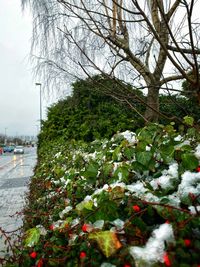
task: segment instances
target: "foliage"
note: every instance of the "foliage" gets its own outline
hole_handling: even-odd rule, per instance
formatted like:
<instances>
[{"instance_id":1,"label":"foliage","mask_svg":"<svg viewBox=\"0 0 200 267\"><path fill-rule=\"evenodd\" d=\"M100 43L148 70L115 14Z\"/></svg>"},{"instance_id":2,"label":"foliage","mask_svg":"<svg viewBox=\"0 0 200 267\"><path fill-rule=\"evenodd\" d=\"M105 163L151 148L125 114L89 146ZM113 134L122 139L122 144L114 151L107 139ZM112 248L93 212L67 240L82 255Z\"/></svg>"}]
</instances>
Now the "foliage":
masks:
<instances>
[{"instance_id":1,"label":"foliage","mask_svg":"<svg viewBox=\"0 0 200 267\"><path fill-rule=\"evenodd\" d=\"M67 142L62 139L49 142L47 147L40 147L39 160L30 187L29 204L25 211L25 234L18 251L18 262L23 266L43 266L61 266L143 266L170 266L195 267L199 266L200 240L199 224L200 220L199 212L200 202L200 173L199 162L200 158L199 133L192 128L187 129L182 126L182 132L178 132L173 125L164 125L153 124L137 130L135 134L128 131L114 135L111 139L96 140L90 143L72 140ZM40 230L40 235L36 229Z\"/></svg>"},{"instance_id":2,"label":"foliage","mask_svg":"<svg viewBox=\"0 0 200 267\"><path fill-rule=\"evenodd\" d=\"M120 90L120 81L118 87L111 79L105 79L100 76L95 76L91 79L77 81L72 85L73 89L72 96L62 100L52 106L48 110L48 116L47 120L43 122L42 132L39 137L39 143L46 142L46 140L52 140L64 135L66 140L71 139L89 141L102 138L108 138L118 131L122 131L126 129L134 130L137 127L142 125L142 120L135 112L131 110L122 103L116 102L110 95L110 91ZM127 84L125 87L127 91L133 90ZM141 95L141 92L134 90L136 94ZM139 106L136 102L135 106Z\"/></svg>"},{"instance_id":3,"label":"foliage","mask_svg":"<svg viewBox=\"0 0 200 267\"><path fill-rule=\"evenodd\" d=\"M113 91L123 94L121 87L122 82L118 81L118 85L110 79L102 78L104 77L98 75L91 78L77 81L72 85L73 89L72 95L51 106L48 110L48 115L47 120L43 122L42 132L39 136L39 142L40 146L47 141L52 141L58 138L62 137L66 140L72 139L79 140L83 140L87 142L102 138L109 138L118 131L131 130L133 131L142 126L143 126L144 122L138 114L123 103L116 102L111 96ZM184 97L177 95L170 96L166 95L160 95L160 101L161 105L160 109L161 113L165 114L165 118L160 117L160 122L164 124L170 123L169 122L172 117L182 118L188 114L193 117L196 123L200 116L200 112L197 104L194 105L193 101ZM145 101L145 96L138 90L132 88L128 85L123 85L123 90L127 90L133 97L134 94L141 98ZM142 114L144 113L144 107L135 100L131 100L134 102L131 102L138 111Z\"/></svg>"}]
</instances>

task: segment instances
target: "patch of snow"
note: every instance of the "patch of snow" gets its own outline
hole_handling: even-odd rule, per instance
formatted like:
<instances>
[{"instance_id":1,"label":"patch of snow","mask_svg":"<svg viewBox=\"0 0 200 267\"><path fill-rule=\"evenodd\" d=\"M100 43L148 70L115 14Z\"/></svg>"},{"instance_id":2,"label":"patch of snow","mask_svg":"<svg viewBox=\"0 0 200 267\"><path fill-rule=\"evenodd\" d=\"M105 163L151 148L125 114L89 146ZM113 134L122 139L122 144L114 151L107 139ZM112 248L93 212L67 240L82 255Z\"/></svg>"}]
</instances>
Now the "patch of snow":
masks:
<instances>
[{"instance_id":1,"label":"patch of snow","mask_svg":"<svg viewBox=\"0 0 200 267\"><path fill-rule=\"evenodd\" d=\"M182 137L183 136L179 135L175 137L174 140L175 141L181 141L182 139Z\"/></svg>"},{"instance_id":2,"label":"patch of snow","mask_svg":"<svg viewBox=\"0 0 200 267\"><path fill-rule=\"evenodd\" d=\"M103 228L105 222L103 221L105 220L98 220L94 223L93 224L94 228L101 229Z\"/></svg>"},{"instance_id":3,"label":"patch of snow","mask_svg":"<svg viewBox=\"0 0 200 267\"><path fill-rule=\"evenodd\" d=\"M195 150L195 153L194 153L196 157L200 160L200 145L199 143Z\"/></svg>"},{"instance_id":4,"label":"patch of snow","mask_svg":"<svg viewBox=\"0 0 200 267\"><path fill-rule=\"evenodd\" d=\"M139 196L140 196L144 195L147 190L148 189L144 187L143 183L138 181L139 182L133 183L135 184L128 185L126 186L127 190L131 192L131 193L135 193Z\"/></svg>"},{"instance_id":5,"label":"patch of snow","mask_svg":"<svg viewBox=\"0 0 200 267\"><path fill-rule=\"evenodd\" d=\"M120 133L120 135L122 135L128 142L133 144L137 143L136 134L130 131L126 130L125 132Z\"/></svg>"},{"instance_id":6,"label":"patch of snow","mask_svg":"<svg viewBox=\"0 0 200 267\"><path fill-rule=\"evenodd\" d=\"M196 173L188 171L187 171L182 174L182 179L180 185L178 187L178 192L177 192L179 196L184 198L188 196L189 193L196 195L200 193L200 172Z\"/></svg>"},{"instance_id":7,"label":"patch of snow","mask_svg":"<svg viewBox=\"0 0 200 267\"><path fill-rule=\"evenodd\" d=\"M162 173L163 175L156 179L153 179L150 183L154 190L158 189L160 187L164 189L167 189L171 187L172 185L172 181L173 179L178 177L178 164L176 163L174 163L170 165L168 170L164 170Z\"/></svg>"},{"instance_id":8,"label":"patch of snow","mask_svg":"<svg viewBox=\"0 0 200 267\"><path fill-rule=\"evenodd\" d=\"M121 229L125 228L124 227L125 222L120 219L117 219L111 222L111 224L113 224L116 228Z\"/></svg>"},{"instance_id":9,"label":"patch of snow","mask_svg":"<svg viewBox=\"0 0 200 267\"><path fill-rule=\"evenodd\" d=\"M117 266L109 263L107 263L105 262L101 264L100 267L115 267Z\"/></svg>"},{"instance_id":10,"label":"patch of snow","mask_svg":"<svg viewBox=\"0 0 200 267\"><path fill-rule=\"evenodd\" d=\"M148 267L152 266L154 264L159 261L159 262L163 262L163 258L165 251L165 243L174 242L174 238L173 229L171 225L166 223L161 225L158 229L154 230L152 234L152 238L151 236L144 247L140 247L134 246L130 248L130 253L131 255L139 265L140 261L145 262L145 266Z\"/></svg>"},{"instance_id":11,"label":"patch of snow","mask_svg":"<svg viewBox=\"0 0 200 267\"><path fill-rule=\"evenodd\" d=\"M59 213L60 218L62 219L65 214L66 214L73 209L71 206L67 206L64 210Z\"/></svg>"},{"instance_id":12,"label":"patch of snow","mask_svg":"<svg viewBox=\"0 0 200 267\"><path fill-rule=\"evenodd\" d=\"M191 212L193 214L197 214L197 212L200 212L200 206L195 206L197 207L191 206L188 207L188 208Z\"/></svg>"},{"instance_id":13,"label":"patch of snow","mask_svg":"<svg viewBox=\"0 0 200 267\"><path fill-rule=\"evenodd\" d=\"M145 149L146 151L150 151L151 149L151 147L147 145Z\"/></svg>"}]
</instances>

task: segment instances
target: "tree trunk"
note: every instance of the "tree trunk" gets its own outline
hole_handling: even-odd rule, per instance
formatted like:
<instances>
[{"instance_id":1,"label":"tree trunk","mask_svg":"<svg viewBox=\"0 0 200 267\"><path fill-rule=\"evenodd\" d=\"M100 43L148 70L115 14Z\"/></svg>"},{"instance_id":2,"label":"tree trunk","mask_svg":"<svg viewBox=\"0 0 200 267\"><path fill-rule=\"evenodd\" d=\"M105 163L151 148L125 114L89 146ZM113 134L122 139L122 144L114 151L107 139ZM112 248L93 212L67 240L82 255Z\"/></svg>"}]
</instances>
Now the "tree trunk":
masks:
<instances>
[{"instance_id":1,"label":"tree trunk","mask_svg":"<svg viewBox=\"0 0 200 267\"><path fill-rule=\"evenodd\" d=\"M150 122L158 122L159 116L159 89L154 87L155 86L150 86L148 87L147 102L146 100L147 105L145 113L145 118Z\"/></svg>"}]
</instances>

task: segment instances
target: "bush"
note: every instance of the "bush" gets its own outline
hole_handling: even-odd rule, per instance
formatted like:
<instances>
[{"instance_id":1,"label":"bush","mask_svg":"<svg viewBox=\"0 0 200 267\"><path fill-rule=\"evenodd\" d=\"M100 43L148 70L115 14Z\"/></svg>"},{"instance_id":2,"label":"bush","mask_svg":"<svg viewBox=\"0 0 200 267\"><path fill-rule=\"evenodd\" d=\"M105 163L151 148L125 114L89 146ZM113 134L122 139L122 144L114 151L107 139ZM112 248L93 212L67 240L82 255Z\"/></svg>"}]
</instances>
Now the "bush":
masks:
<instances>
[{"instance_id":1,"label":"bush","mask_svg":"<svg viewBox=\"0 0 200 267\"><path fill-rule=\"evenodd\" d=\"M72 96L59 101L48 109L48 116L47 120L43 122L42 132L39 136L39 144L46 143L47 140L53 140L62 136L67 140L72 139L79 140L83 140L87 142L90 142L96 139L105 138L109 138L118 131L123 131L126 129L134 130L143 125L143 122L136 112L125 106L124 103L118 103L108 94L109 90L122 90L117 87L113 89L114 83L108 79L104 79L100 76L95 76L92 80L88 79L75 82L73 85L73 91ZM136 90L130 89L130 86L124 86L128 90L135 91L136 94L142 94ZM141 110L137 102L137 107ZM103 88L105 87L103 92Z\"/></svg>"},{"instance_id":2,"label":"bush","mask_svg":"<svg viewBox=\"0 0 200 267\"><path fill-rule=\"evenodd\" d=\"M21 266L99 266L103 267L120 266L168 266L197 267L200 263L199 259L200 247L199 213L200 207L200 169L199 165L200 155L199 134L192 128L177 133L173 125L164 125L153 124L138 130L135 134L128 131L114 135L111 139L96 140L88 144L82 141L57 141L51 144L42 155L31 183L29 199L29 204L25 212L25 233L19 249L15 256L15 262L20 262Z\"/></svg>"}]
</instances>

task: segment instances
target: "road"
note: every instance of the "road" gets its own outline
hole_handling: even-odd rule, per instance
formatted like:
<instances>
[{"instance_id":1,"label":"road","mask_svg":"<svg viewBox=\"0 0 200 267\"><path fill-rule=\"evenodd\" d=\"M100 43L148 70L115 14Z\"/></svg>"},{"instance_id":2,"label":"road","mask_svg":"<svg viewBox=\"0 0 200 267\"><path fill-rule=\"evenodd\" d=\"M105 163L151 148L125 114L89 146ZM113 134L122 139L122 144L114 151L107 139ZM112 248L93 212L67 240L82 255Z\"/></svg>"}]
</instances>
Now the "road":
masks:
<instances>
[{"instance_id":1,"label":"road","mask_svg":"<svg viewBox=\"0 0 200 267\"><path fill-rule=\"evenodd\" d=\"M4 242L5 238L2 234L1 228L3 231L10 232L14 231L19 228L22 224L22 216L17 215L23 208L25 201L25 195L28 189L28 185L30 178L33 174L33 169L36 163L36 148L25 148L25 153L22 155L15 155L12 153L5 153L2 155L0 155L0 251L4 249ZM0 255L2 255L1 251Z\"/></svg>"}]
</instances>

